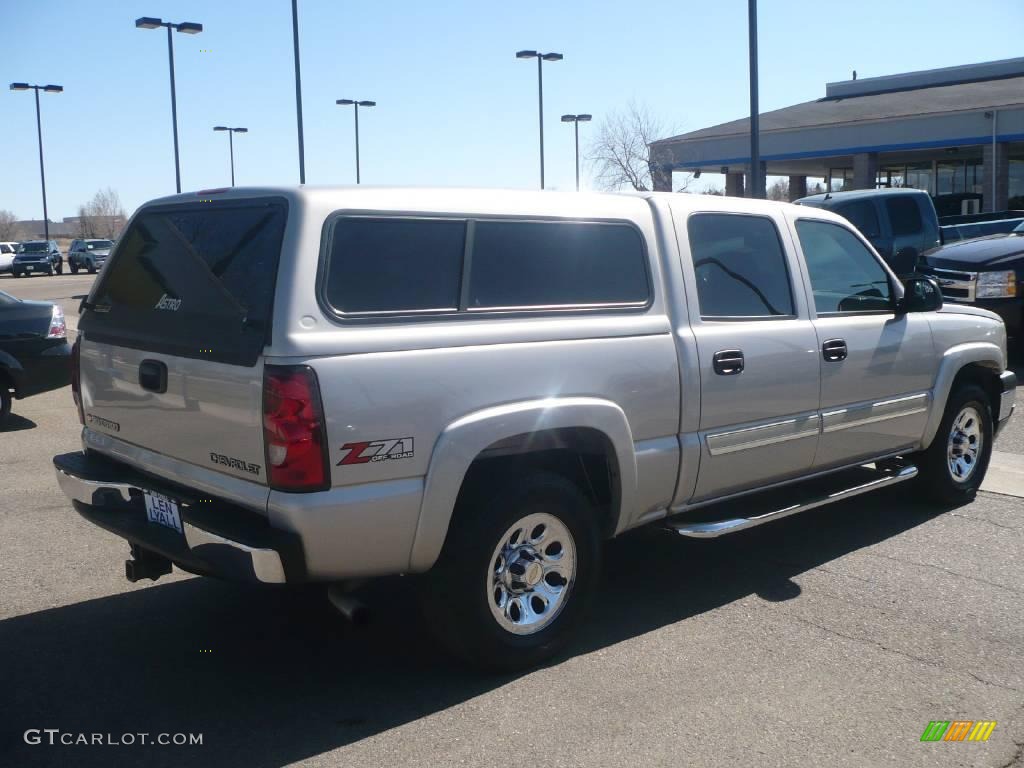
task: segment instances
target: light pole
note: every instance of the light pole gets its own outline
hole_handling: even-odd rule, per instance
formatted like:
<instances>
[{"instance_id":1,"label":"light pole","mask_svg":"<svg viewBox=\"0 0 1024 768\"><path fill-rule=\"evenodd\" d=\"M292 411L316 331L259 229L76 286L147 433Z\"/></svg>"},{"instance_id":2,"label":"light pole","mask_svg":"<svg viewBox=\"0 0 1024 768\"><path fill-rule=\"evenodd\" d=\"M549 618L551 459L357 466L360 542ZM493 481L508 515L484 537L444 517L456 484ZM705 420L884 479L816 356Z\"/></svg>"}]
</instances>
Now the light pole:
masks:
<instances>
[{"instance_id":1,"label":"light pole","mask_svg":"<svg viewBox=\"0 0 1024 768\"><path fill-rule=\"evenodd\" d=\"M579 191L580 185L579 160L579 122L588 122L592 120L592 115L588 114L568 114L561 117L561 121L565 123L573 123L575 132L575 160L576 182L576 191Z\"/></svg>"},{"instance_id":2,"label":"light pole","mask_svg":"<svg viewBox=\"0 0 1024 768\"><path fill-rule=\"evenodd\" d=\"M750 136L751 158L751 198L760 199L765 198L764 178L761 172L759 141L758 64L757 41L757 0L748 0L749 67L750 89Z\"/></svg>"},{"instance_id":3,"label":"light pole","mask_svg":"<svg viewBox=\"0 0 1024 768\"><path fill-rule=\"evenodd\" d=\"M297 0L292 0L293 42L296 99L298 145L300 184L305 184L304 149L303 122L302 110L299 42Z\"/></svg>"},{"instance_id":4,"label":"light pole","mask_svg":"<svg viewBox=\"0 0 1024 768\"><path fill-rule=\"evenodd\" d=\"M43 152L39 96L40 90L50 93L59 93L63 92L63 86L50 84L43 86L24 83L11 83L9 89L19 91L33 89L35 93L35 102L37 121L37 127L42 194L44 218L44 238L49 241L48 220Z\"/></svg>"},{"instance_id":5,"label":"light pole","mask_svg":"<svg viewBox=\"0 0 1024 768\"><path fill-rule=\"evenodd\" d=\"M359 120L358 116L360 107L373 107L377 105L375 101L343 99L337 99L336 105L354 105L355 127L355 149L356 171L356 183L360 185L360 159L359 136Z\"/></svg>"},{"instance_id":6,"label":"light pole","mask_svg":"<svg viewBox=\"0 0 1024 768\"><path fill-rule=\"evenodd\" d=\"M543 114L543 92L542 65L543 61L558 61L564 58L561 53L543 53L531 50L521 50L516 53L516 59L527 59L536 58L538 67L538 88L539 122L540 168L540 184L541 190L545 187L544 164L544 137Z\"/></svg>"},{"instance_id":7,"label":"light pole","mask_svg":"<svg viewBox=\"0 0 1024 768\"><path fill-rule=\"evenodd\" d=\"M158 18L150 17L141 17L135 21L135 27L143 29L156 29L162 27L167 28L167 33L170 79L172 115L172 123L175 163L176 191L181 193L179 150L176 108L176 96L172 30L187 34L199 34L203 29L201 24L189 22L177 23L165 22Z\"/></svg>"},{"instance_id":8,"label":"light pole","mask_svg":"<svg viewBox=\"0 0 1024 768\"><path fill-rule=\"evenodd\" d=\"M249 129L242 127L235 127L217 126L212 129L215 131L224 131L228 132L229 138L229 148L231 164L231 186L234 187L235 185L234 162L233 157L233 133L247 133Z\"/></svg>"}]
</instances>

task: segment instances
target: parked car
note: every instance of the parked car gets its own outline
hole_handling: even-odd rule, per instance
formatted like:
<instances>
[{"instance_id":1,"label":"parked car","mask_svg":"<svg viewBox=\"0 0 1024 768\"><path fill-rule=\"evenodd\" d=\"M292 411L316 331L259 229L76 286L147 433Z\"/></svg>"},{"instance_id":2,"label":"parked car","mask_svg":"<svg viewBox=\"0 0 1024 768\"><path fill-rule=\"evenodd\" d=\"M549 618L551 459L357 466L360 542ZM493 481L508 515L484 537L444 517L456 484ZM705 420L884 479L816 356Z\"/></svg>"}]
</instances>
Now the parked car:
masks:
<instances>
[{"instance_id":1,"label":"parked car","mask_svg":"<svg viewBox=\"0 0 1024 768\"><path fill-rule=\"evenodd\" d=\"M953 302L968 304L990 310L1001 317L1010 336L1015 338L1016 345L1024 349L1024 222L1012 232L992 235L948 244L925 255L920 271L937 279L945 298Z\"/></svg>"},{"instance_id":2,"label":"parked car","mask_svg":"<svg viewBox=\"0 0 1024 768\"><path fill-rule=\"evenodd\" d=\"M61 306L48 302L20 300L0 290L0 429L10 417L13 399L21 399L68 385L71 377L70 348L67 343L65 319Z\"/></svg>"},{"instance_id":3,"label":"parked car","mask_svg":"<svg viewBox=\"0 0 1024 768\"><path fill-rule=\"evenodd\" d=\"M1024 217L994 220L944 225L940 226L943 244L948 244L956 241L1012 232L1024 223Z\"/></svg>"},{"instance_id":4,"label":"parked car","mask_svg":"<svg viewBox=\"0 0 1024 768\"><path fill-rule=\"evenodd\" d=\"M14 242L0 242L0 273L9 273L11 270L18 243Z\"/></svg>"},{"instance_id":5,"label":"parked car","mask_svg":"<svg viewBox=\"0 0 1024 768\"><path fill-rule=\"evenodd\" d=\"M221 190L159 199L139 209L84 303L73 357L83 450L54 457L58 482L80 515L131 543L128 580L156 579L176 566L195 573L267 583L327 582L338 606L352 582L388 574L415 574L434 630L449 648L481 666L513 668L537 664L566 644L598 589L603 540L647 524L693 539L726 535L841 499L918 478L922 493L944 505L970 500L983 480L996 434L1013 413L1016 376L1007 370L1004 325L991 311L943 301L935 281L923 275L900 281L846 219L817 207L701 195L610 195L527 192L299 187Z\"/></svg>"},{"instance_id":6,"label":"parked car","mask_svg":"<svg viewBox=\"0 0 1024 768\"><path fill-rule=\"evenodd\" d=\"M72 274L77 274L80 269L85 269L91 274L95 274L105 262L113 246L113 242L108 239L77 239L72 241L68 253L68 265Z\"/></svg>"},{"instance_id":7,"label":"parked car","mask_svg":"<svg viewBox=\"0 0 1024 768\"><path fill-rule=\"evenodd\" d=\"M56 240L25 241L19 245L12 264L12 273L15 277L30 276L37 274L59 275L63 273L63 260Z\"/></svg>"},{"instance_id":8,"label":"parked car","mask_svg":"<svg viewBox=\"0 0 1024 768\"><path fill-rule=\"evenodd\" d=\"M882 189L829 193L814 195L797 200L796 204L822 208L841 215L853 224L868 240L899 276L913 274L920 255L942 243L937 214L930 195L926 191L906 188L886 188Z\"/></svg>"}]
</instances>

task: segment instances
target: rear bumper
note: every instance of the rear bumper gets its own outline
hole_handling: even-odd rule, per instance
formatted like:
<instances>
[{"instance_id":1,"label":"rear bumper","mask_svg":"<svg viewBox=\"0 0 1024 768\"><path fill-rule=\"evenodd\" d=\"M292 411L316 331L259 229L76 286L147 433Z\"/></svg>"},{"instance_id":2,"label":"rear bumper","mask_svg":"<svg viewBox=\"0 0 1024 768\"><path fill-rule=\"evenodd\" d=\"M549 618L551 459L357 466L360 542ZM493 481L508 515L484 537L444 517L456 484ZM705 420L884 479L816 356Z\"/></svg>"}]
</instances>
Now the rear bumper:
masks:
<instances>
[{"instance_id":1,"label":"rear bumper","mask_svg":"<svg viewBox=\"0 0 1024 768\"><path fill-rule=\"evenodd\" d=\"M1012 371L1004 371L1000 376L1000 380L1002 389L1000 401L1000 406L995 431L997 435L1008 422L1012 415L1015 409L1015 400L1017 381L1016 374Z\"/></svg>"},{"instance_id":2,"label":"rear bumper","mask_svg":"<svg viewBox=\"0 0 1024 768\"><path fill-rule=\"evenodd\" d=\"M59 485L72 502L77 512L91 522L150 552L162 555L186 571L237 581L268 583L293 583L307 580L302 542L297 534L273 528L266 519L253 512L221 500L199 495L194 491L156 479L95 453L76 452L57 456L53 460ZM146 490L163 494L178 501L183 533L151 523L146 518L144 496Z\"/></svg>"}]
</instances>

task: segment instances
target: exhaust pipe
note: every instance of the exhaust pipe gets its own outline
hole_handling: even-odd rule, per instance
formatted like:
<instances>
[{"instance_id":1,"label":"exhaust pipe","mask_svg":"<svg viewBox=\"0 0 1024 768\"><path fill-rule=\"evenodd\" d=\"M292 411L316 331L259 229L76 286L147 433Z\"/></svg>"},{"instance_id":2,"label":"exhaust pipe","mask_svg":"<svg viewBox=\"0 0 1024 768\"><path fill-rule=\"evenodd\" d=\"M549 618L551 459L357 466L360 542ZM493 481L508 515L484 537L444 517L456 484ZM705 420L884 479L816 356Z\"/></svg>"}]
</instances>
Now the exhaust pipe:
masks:
<instances>
[{"instance_id":1,"label":"exhaust pipe","mask_svg":"<svg viewBox=\"0 0 1024 768\"><path fill-rule=\"evenodd\" d=\"M346 591L345 585L331 585L327 591L328 600L337 611L352 624L356 626L362 626L368 624L370 617L370 612L366 605Z\"/></svg>"},{"instance_id":2,"label":"exhaust pipe","mask_svg":"<svg viewBox=\"0 0 1024 768\"><path fill-rule=\"evenodd\" d=\"M128 581L134 583L143 579L148 579L155 581L161 576L170 574L172 570L172 564L170 560L158 554L133 544L131 544L131 559L125 561L125 574Z\"/></svg>"}]
</instances>

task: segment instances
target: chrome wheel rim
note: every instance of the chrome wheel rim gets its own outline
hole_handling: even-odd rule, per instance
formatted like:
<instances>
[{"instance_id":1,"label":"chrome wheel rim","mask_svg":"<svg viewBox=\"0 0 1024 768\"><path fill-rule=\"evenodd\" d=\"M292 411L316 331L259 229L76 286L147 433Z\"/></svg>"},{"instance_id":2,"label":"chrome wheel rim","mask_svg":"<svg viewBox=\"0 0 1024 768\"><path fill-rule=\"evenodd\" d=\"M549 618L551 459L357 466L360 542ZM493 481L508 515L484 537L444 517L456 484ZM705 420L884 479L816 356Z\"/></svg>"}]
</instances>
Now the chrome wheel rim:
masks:
<instances>
[{"instance_id":1,"label":"chrome wheel rim","mask_svg":"<svg viewBox=\"0 0 1024 768\"><path fill-rule=\"evenodd\" d=\"M953 421L947 445L947 462L950 475L955 482L964 483L970 479L976 470L983 446L983 439L981 414L974 406L965 406Z\"/></svg>"},{"instance_id":2,"label":"chrome wheel rim","mask_svg":"<svg viewBox=\"0 0 1024 768\"><path fill-rule=\"evenodd\" d=\"M493 617L504 630L517 635L528 635L541 631L553 621L565 606L576 576L576 552L573 538L568 529L557 517L546 513L533 513L522 518L508 528L493 551L486 581L487 600Z\"/></svg>"}]
</instances>

